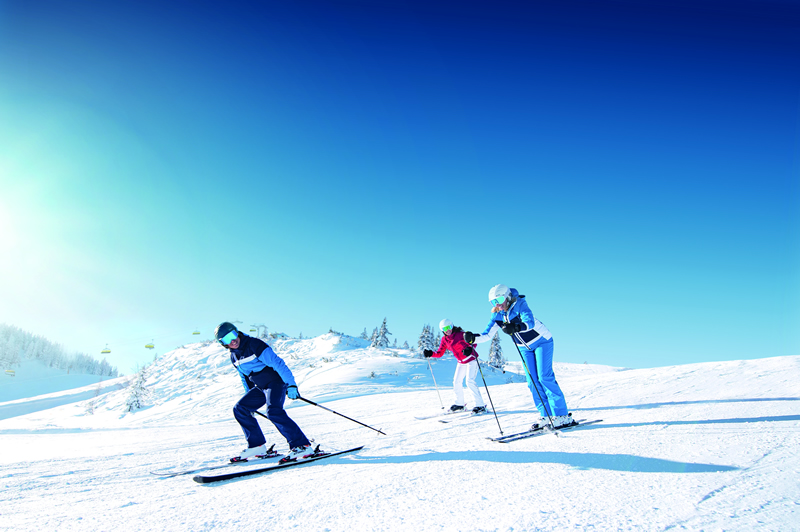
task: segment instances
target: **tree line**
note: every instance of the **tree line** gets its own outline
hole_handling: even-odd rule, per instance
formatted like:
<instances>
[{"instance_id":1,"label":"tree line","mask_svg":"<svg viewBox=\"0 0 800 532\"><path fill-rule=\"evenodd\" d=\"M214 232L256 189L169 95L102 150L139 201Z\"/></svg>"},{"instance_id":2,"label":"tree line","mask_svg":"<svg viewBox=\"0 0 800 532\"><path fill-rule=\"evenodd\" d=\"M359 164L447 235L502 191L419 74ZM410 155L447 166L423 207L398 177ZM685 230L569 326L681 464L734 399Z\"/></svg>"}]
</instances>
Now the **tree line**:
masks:
<instances>
[{"instance_id":1,"label":"tree line","mask_svg":"<svg viewBox=\"0 0 800 532\"><path fill-rule=\"evenodd\" d=\"M83 353L68 354L60 344L54 343L42 337L22 330L12 325L0 324L0 365L6 369L10 369L19 365L23 359L35 360L49 367L65 370L69 373L87 374L114 377L118 377L118 371L116 367L110 365L105 358L101 362L91 356Z\"/></svg>"}]
</instances>

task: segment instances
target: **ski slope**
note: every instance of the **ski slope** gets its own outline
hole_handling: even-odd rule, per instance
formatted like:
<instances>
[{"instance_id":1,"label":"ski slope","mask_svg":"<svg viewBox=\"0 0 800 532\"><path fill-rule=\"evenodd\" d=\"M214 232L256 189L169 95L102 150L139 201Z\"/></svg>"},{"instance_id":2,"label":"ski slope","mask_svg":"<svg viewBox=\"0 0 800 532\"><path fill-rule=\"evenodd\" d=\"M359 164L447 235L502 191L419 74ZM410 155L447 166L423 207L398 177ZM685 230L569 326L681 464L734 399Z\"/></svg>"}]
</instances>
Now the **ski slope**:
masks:
<instances>
[{"instance_id":1,"label":"ski slope","mask_svg":"<svg viewBox=\"0 0 800 532\"><path fill-rule=\"evenodd\" d=\"M361 339L329 334L311 340L281 339L271 344L293 369L303 396L385 432L386 437L307 403L287 401L288 411L310 438L331 451L365 445L363 451L269 474L207 485L195 484L189 476L160 479L150 472L218 464L245 447L244 439L231 411L243 389L224 349L214 344L191 344L164 355L147 369L151 406L131 414L123 410L129 390L115 390L93 398L93 413L87 413L88 399L0 420L0 530L453 530L800 530L800 357L782 357L632 370L556 362L555 371L574 417L605 420L592 427L500 445L485 438L509 432L525 429L536 417L527 388L513 359L504 372L483 368L497 415L466 417L447 424L414 418L423 413L435 413L452 402L451 380L455 362L451 356L433 362L438 394L425 361L402 349L369 349ZM284 451L287 445L266 420L259 418L269 441Z\"/></svg>"}]
</instances>

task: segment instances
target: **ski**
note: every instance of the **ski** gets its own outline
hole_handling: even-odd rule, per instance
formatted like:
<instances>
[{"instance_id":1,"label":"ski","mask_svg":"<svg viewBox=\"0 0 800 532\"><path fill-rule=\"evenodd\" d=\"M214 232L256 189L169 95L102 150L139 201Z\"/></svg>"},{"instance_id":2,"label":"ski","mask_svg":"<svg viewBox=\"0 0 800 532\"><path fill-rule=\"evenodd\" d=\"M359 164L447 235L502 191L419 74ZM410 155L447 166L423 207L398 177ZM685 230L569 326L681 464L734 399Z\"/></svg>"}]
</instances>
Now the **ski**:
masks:
<instances>
[{"instance_id":1,"label":"ski","mask_svg":"<svg viewBox=\"0 0 800 532\"><path fill-rule=\"evenodd\" d=\"M420 420L424 420L447 416L461 416L465 414L471 413L471 411L465 410L455 412L448 410L447 411L441 412L436 414L424 416L415 416L415 419Z\"/></svg>"},{"instance_id":2,"label":"ski","mask_svg":"<svg viewBox=\"0 0 800 532\"><path fill-rule=\"evenodd\" d=\"M437 420L440 422L445 424L450 423L464 419L467 417L470 417L482 415L487 413L486 411L477 413L473 413L472 411L468 411L469 416L455 416L451 418L447 419L443 419Z\"/></svg>"},{"instance_id":3,"label":"ski","mask_svg":"<svg viewBox=\"0 0 800 532\"><path fill-rule=\"evenodd\" d=\"M502 442L507 440L511 438L514 438L519 436L530 435L543 431L545 427L541 427L536 429L530 429L522 432L500 436L501 437L487 437L490 441Z\"/></svg>"},{"instance_id":4,"label":"ski","mask_svg":"<svg viewBox=\"0 0 800 532\"><path fill-rule=\"evenodd\" d=\"M513 438L520 436L526 436L539 433L550 427L546 425L535 429L531 429L517 433L511 434L506 435L495 438L491 437L487 437L489 440L501 442ZM579 424L585 422L585 419L574 420L576 421L574 422Z\"/></svg>"},{"instance_id":5,"label":"ski","mask_svg":"<svg viewBox=\"0 0 800 532\"><path fill-rule=\"evenodd\" d=\"M203 484L233 479L257 474L266 473L285 468L301 465L323 459L361 450L364 446L358 447L342 451L324 454L282 464L274 465L234 472L215 475L197 475L193 477L193 481Z\"/></svg>"},{"instance_id":6,"label":"ski","mask_svg":"<svg viewBox=\"0 0 800 532\"><path fill-rule=\"evenodd\" d=\"M452 415L450 411L445 411L434 414L422 416L413 416L418 420L423 420L432 419L440 417L447 415Z\"/></svg>"},{"instance_id":7,"label":"ski","mask_svg":"<svg viewBox=\"0 0 800 532\"><path fill-rule=\"evenodd\" d=\"M578 420L575 424L559 428L554 430L547 426L514 434L503 436L496 438L488 437L489 440L501 443L506 443L522 439L539 436L541 435L558 433L563 431L575 429L598 423L604 420L599 419L590 421L582 420Z\"/></svg>"},{"instance_id":8,"label":"ski","mask_svg":"<svg viewBox=\"0 0 800 532\"><path fill-rule=\"evenodd\" d=\"M208 471L246 465L251 465L257 461L266 460L284 456L274 450L274 445L272 445L265 455L258 455L246 460L241 460L232 458L229 463L212 466L199 467L194 469L177 471L150 471L151 474L164 478L170 478L178 476L186 475L203 471Z\"/></svg>"}]
</instances>

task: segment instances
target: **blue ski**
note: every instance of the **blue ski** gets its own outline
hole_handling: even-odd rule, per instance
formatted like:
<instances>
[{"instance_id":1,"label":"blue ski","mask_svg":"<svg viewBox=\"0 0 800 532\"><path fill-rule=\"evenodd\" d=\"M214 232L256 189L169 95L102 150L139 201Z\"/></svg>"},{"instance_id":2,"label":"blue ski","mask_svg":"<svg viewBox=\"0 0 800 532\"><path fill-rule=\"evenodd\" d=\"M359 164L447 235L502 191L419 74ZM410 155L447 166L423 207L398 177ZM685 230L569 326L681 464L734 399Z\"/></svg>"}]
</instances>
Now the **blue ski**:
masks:
<instances>
[{"instance_id":1,"label":"blue ski","mask_svg":"<svg viewBox=\"0 0 800 532\"><path fill-rule=\"evenodd\" d=\"M583 427L601 422L604 420L599 419L590 421L580 420L571 425L559 428L554 430L547 426L514 434L502 436L497 438L488 437L489 440L501 443L506 443L518 440L547 434L551 434Z\"/></svg>"}]
</instances>

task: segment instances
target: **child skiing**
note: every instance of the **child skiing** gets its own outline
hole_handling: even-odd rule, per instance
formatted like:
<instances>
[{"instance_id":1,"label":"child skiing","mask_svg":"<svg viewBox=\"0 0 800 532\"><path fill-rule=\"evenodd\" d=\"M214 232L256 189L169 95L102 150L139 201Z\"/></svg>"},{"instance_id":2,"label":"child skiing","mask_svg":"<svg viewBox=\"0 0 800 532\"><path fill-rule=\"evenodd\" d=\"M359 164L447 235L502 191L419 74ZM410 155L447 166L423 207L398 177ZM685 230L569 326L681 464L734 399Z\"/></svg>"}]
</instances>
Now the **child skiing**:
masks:
<instances>
[{"instance_id":1,"label":"child skiing","mask_svg":"<svg viewBox=\"0 0 800 532\"><path fill-rule=\"evenodd\" d=\"M489 301L493 306L491 319L485 331L480 336L467 331L464 335L468 342L480 343L491 340L498 329L511 336L523 359L529 388L541 417L531 428L536 428L552 422L554 429L575 424L568 411L564 395L555 378L552 367L553 355L553 338L548 329L534 316L529 308L524 295L520 295L516 289L510 289L504 285L496 285L489 291Z\"/></svg>"},{"instance_id":2,"label":"child skiing","mask_svg":"<svg viewBox=\"0 0 800 532\"><path fill-rule=\"evenodd\" d=\"M263 341L249 336L237 330L235 326L228 322L223 322L216 328L215 335L218 342L230 351L231 362L239 373L246 392L233 409L235 418L241 426L249 446L231 461L238 461L263 455L267 452L265 437L257 421L254 417L254 412L266 404L267 408L266 416L286 439L291 450L289 454L281 459L281 463L292 461L312 455L311 445L308 439L294 421L290 419L283 407L286 394L292 401L300 397L296 382L290 370L283 360Z\"/></svg>"},{"instance_id":3,"label":"child skiing","mask_svg":"<svg viewBox=\"0 0 800 532\"><path fill-rule=\"evenodd\" d=\"M486 408L479 389L475 381L478 370L478 354L474 347L464 339L464 331L459 327L455 327L450 319L443 319L439 325L443 335L439 349L435 352L427 349L422 352L426 358L433 357L437 358L442 357L447 350L452 351L458 362L454 377L453 386L456 399L455 404L450 407L450 412L464 411L466 405L462 383L465 379L474 400L475 405L472 410L473 414L486 413Z\"/></svg>"}]
</instances>

